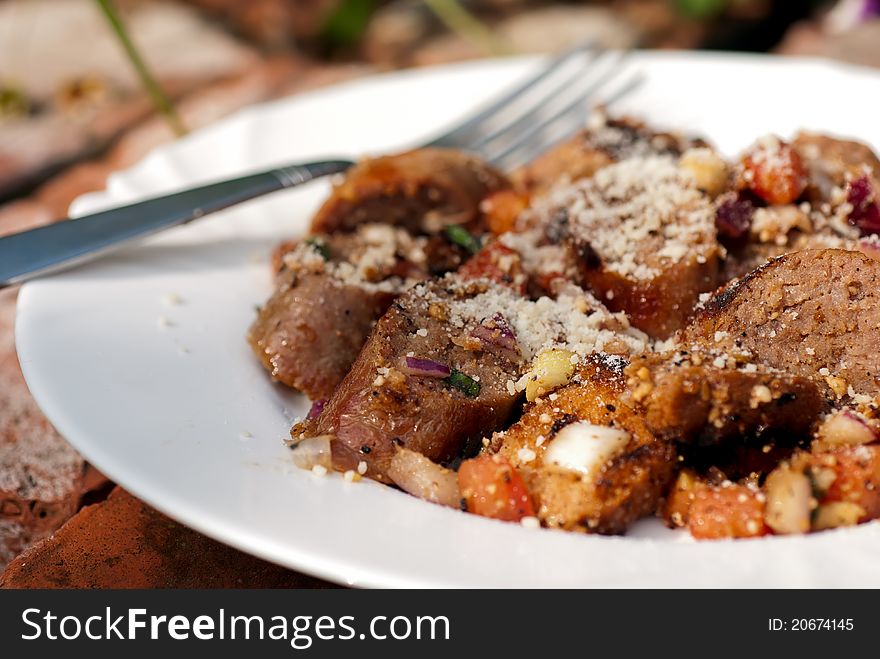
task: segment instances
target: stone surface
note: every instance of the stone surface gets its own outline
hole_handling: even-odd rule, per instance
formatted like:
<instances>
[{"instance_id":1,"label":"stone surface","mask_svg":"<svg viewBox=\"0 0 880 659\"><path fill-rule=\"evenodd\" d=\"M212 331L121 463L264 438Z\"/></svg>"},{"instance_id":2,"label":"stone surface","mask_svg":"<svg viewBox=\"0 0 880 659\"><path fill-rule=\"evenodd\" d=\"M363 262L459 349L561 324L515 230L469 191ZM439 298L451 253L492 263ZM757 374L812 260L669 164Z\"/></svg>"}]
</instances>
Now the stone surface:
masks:
<instances>
[{"instance_id":1,"label":"stone surface","mask_svg":"<svg viewBox=\"0 0 880 659\"><path fill-rule=\"evenodd\" d=\"M214 541L171 520L117 487L104 502L85 507L50 538L30 549L13 561L0 577L0 588L315 588L332 587L325 582L293 572L250 556Z\"/></svg>"},{"instance_id":2,"label":"stone surface","mask_svg":"<svg viewBox=\"0 0 880 659\"><path fill-rule=\"evenodd\" d=\"M607 3L559 3L517 2L499 3L489 11L485 11L485 3L470 3L484 8L481 18L493 31L497 46L516 54L554 52L592 38L598 45L622 48L637 46L656 48L671 47L694 47L705 34L705 26L683 18L667 0L619 0L611 6ZM485 43L475 43L458 34L449 32L430 10L420 3L396 2L378 10L367 30L361 50L367 59L385 67L427 65L479 57L491 54Z\"/></svg>"},{"instance_id":3,"label":"stone surface","mask_svg":"<svg viewBox=\"0 0 880 659\"><path fill-rule=\"evenodd\" d=\"M3 60L0 83L21 90L31 109L28 115L0 119L0 197L38 181L59 166L100 150L127 128L144 119L152 109L129 62L93 0L7 0L0 4L0 56ZM126 25L154 74L173 98L212 81L244 74L259 61L259 55L188 8L166 2L124 3Z\"/></svg>"},{"instance_id":4,"label":"stone surface","mask_svg":"<svg viewBox=\"0 0 880 659\"><path fill-rule=\"evenodd\" d=\"M131 127L102 156L72 165L37 189L32 195L0 206L0 235L47 223L65 216L72 200L84 193L102 189L110 173L134 164L156 146L171 141L174 137L166 122L160 118L152 116ZM193 130L200 128L250 104L346 80L369 72L372 68L362 65L314 66L294 58L278 58L265 61L251 68L247 74L232 79L215 82L178 100L177 110L187 127Z\"/></svg>"},{"instance_id":5,"label":"stone surface","mask_svg":"<svg viewBox=\"0 0 880 659\"><path fill-rule=\"evenodd\" d=\"M29 394L14 351L13 335L16 289L0 290L0 568L30 544L49 535L76 511L82 491L84 461L60 436L44 417Z\"/></svg>"}]
</instances>

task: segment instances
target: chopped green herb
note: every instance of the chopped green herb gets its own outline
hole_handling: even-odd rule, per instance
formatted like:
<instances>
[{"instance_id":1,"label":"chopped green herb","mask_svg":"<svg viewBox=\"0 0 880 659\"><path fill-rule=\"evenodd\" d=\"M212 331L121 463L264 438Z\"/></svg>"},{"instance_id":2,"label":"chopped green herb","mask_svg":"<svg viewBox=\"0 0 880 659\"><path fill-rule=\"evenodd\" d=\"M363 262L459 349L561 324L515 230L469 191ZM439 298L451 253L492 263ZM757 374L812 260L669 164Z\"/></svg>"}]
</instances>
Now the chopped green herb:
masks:
<instances>
[{"instance_id":1,"label":"chopped green herb","mask_svg":"<svg viewBox=\"0 0 880 659\"><path fill-rule=\"evenodd\" d=\"M313 236L306 239L306 244L310 245L313 249L319 253L325 261L329 261L331 257L330 248L324 240L318 237Z\"/></svg>"},{"instance_id":2,"label":"chopped green herb","mask_svg":"<svg viewBox=\"0 0 880 659\"><path fill-rule=\"evenodd\" d=\"M473 255L481 249L481 241L475 237L462 227L457 225L447 225L444 230L445 236L450 242L463 248Z\"/></svg>"},{"instance_id":3,"label":"chopped green herb","mask_svg":"<svg viewBox=\"0 0 880 659\"><path fill-rule=\"evenodd\" d=\"M449 384L463 393L470 398L474 398L480 393L480 384L471 377L459 371L453 369L451 373L446 379Z\"/></svg>"}]
</instances>

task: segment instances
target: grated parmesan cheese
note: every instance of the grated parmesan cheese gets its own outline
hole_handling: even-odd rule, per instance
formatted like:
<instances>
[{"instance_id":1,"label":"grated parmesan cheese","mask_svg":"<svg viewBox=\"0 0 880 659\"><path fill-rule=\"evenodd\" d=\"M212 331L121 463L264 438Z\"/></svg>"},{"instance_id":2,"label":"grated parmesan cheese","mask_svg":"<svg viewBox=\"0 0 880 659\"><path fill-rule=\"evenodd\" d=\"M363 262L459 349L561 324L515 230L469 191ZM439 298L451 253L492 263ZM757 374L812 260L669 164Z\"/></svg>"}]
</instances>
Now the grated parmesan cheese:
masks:
<instances>
[{"instance_id":1,"label":"grated parmesan cheese","mask_svg":"<svg viewBox=\"0 0 880 659\"><path fill-rule=\"evenodd\" d=\"M312 241L301 241L281 258L285 267L293 273L325 273L341 285L357 286L369 292L382 292L399 293L413 285L415 280L401 278L393 274L400 257L414 264L423 264L427 259L425 249L427 238L413 236L403 229L384 224L368 224L359 227L350 244L352 248L346 251L345 258L325 258L324 247Z\"/></svg>"},{"instance_id":2,"label":"grated parmesan cheese","mask_svg":"<svg viewBox=\"0 0 880 659\"><path fill-rule=\"evenodd\" d=\"M567 293L556 299L542 297L534 301L519 297L502 287L490 283L488 290L469 299L457 299L449 304L450 324L457 328L471 328L498 312L510 323L524 360L530 361L543 349L558 348L574 353L579 359L572 358L574 364L582 357L597 352L604 352L612 343L616 349L623 349L634 354L645 351L648 346L647 335L630 326L625 314L613 314L587 293L578 289L582 295L591 299L593 311L585 314L578 303L581 297Z\"/></svg>"},{"instance_id":3,"label":"grated parmesan cheese","mask_svg":"<svg viewBox=\"0 0 880 659\"><path fill-rule=\"evenodd\" d=\"M709 198L697 188L694 179L685 172L671 156L649 155L629 159L602 168L591 178L556 188L534 204L533 213L544 218L552 218L561 211L568 213L570 233L584 238L600 258L605 268L628 278L647 280L658 276L665 268L690 258L706 258L718 249L714 239L714 212Z\"/></svg>"}]
</instances>

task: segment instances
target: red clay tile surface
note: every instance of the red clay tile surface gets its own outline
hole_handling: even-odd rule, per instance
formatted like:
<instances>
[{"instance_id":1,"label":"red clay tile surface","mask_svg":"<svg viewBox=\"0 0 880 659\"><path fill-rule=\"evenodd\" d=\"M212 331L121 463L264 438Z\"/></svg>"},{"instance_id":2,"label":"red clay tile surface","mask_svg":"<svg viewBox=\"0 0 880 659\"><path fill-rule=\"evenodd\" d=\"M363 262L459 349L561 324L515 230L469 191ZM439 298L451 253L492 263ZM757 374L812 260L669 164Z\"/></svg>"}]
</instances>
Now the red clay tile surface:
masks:
<instances>
[{"instance_id":1,"label":"red clay tile surface","mask_svg":"<svg viewBox=\"0 0 880 659\"><path fill-rule=\"evenodd\" d=\"M25 552L13 561L0 577L0 588L322 588L331 586L325 582L302 575L263 561L216 542L169 519L117 487L105 501L84 508L50 538Z\"/></svg>"}]
</instances>

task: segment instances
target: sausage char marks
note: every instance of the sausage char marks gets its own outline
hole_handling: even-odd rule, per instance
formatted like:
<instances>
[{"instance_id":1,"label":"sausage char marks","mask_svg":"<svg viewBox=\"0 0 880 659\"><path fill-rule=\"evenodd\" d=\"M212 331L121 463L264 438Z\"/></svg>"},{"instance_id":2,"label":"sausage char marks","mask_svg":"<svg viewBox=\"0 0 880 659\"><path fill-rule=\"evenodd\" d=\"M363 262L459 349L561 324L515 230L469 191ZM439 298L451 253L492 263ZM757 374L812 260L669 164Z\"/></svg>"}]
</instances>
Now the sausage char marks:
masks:
<instances>
[{"instance_id":1,"label":"sausage char marks","mask_svg":"<svg viewBox=\"0 0 880 659\"><path fill-rule=\"evenodd\" d=\"M808 440L821 415L828 407L822 391L812 379L754 364L738 362L735 356L696 346L665 354L657 353L634 358L626 370L628 388L623 398L644 416L648 426L658 437L704 447L749 441L765 443L777 439L791 445Z\"/></svg>"}]
</instances>

